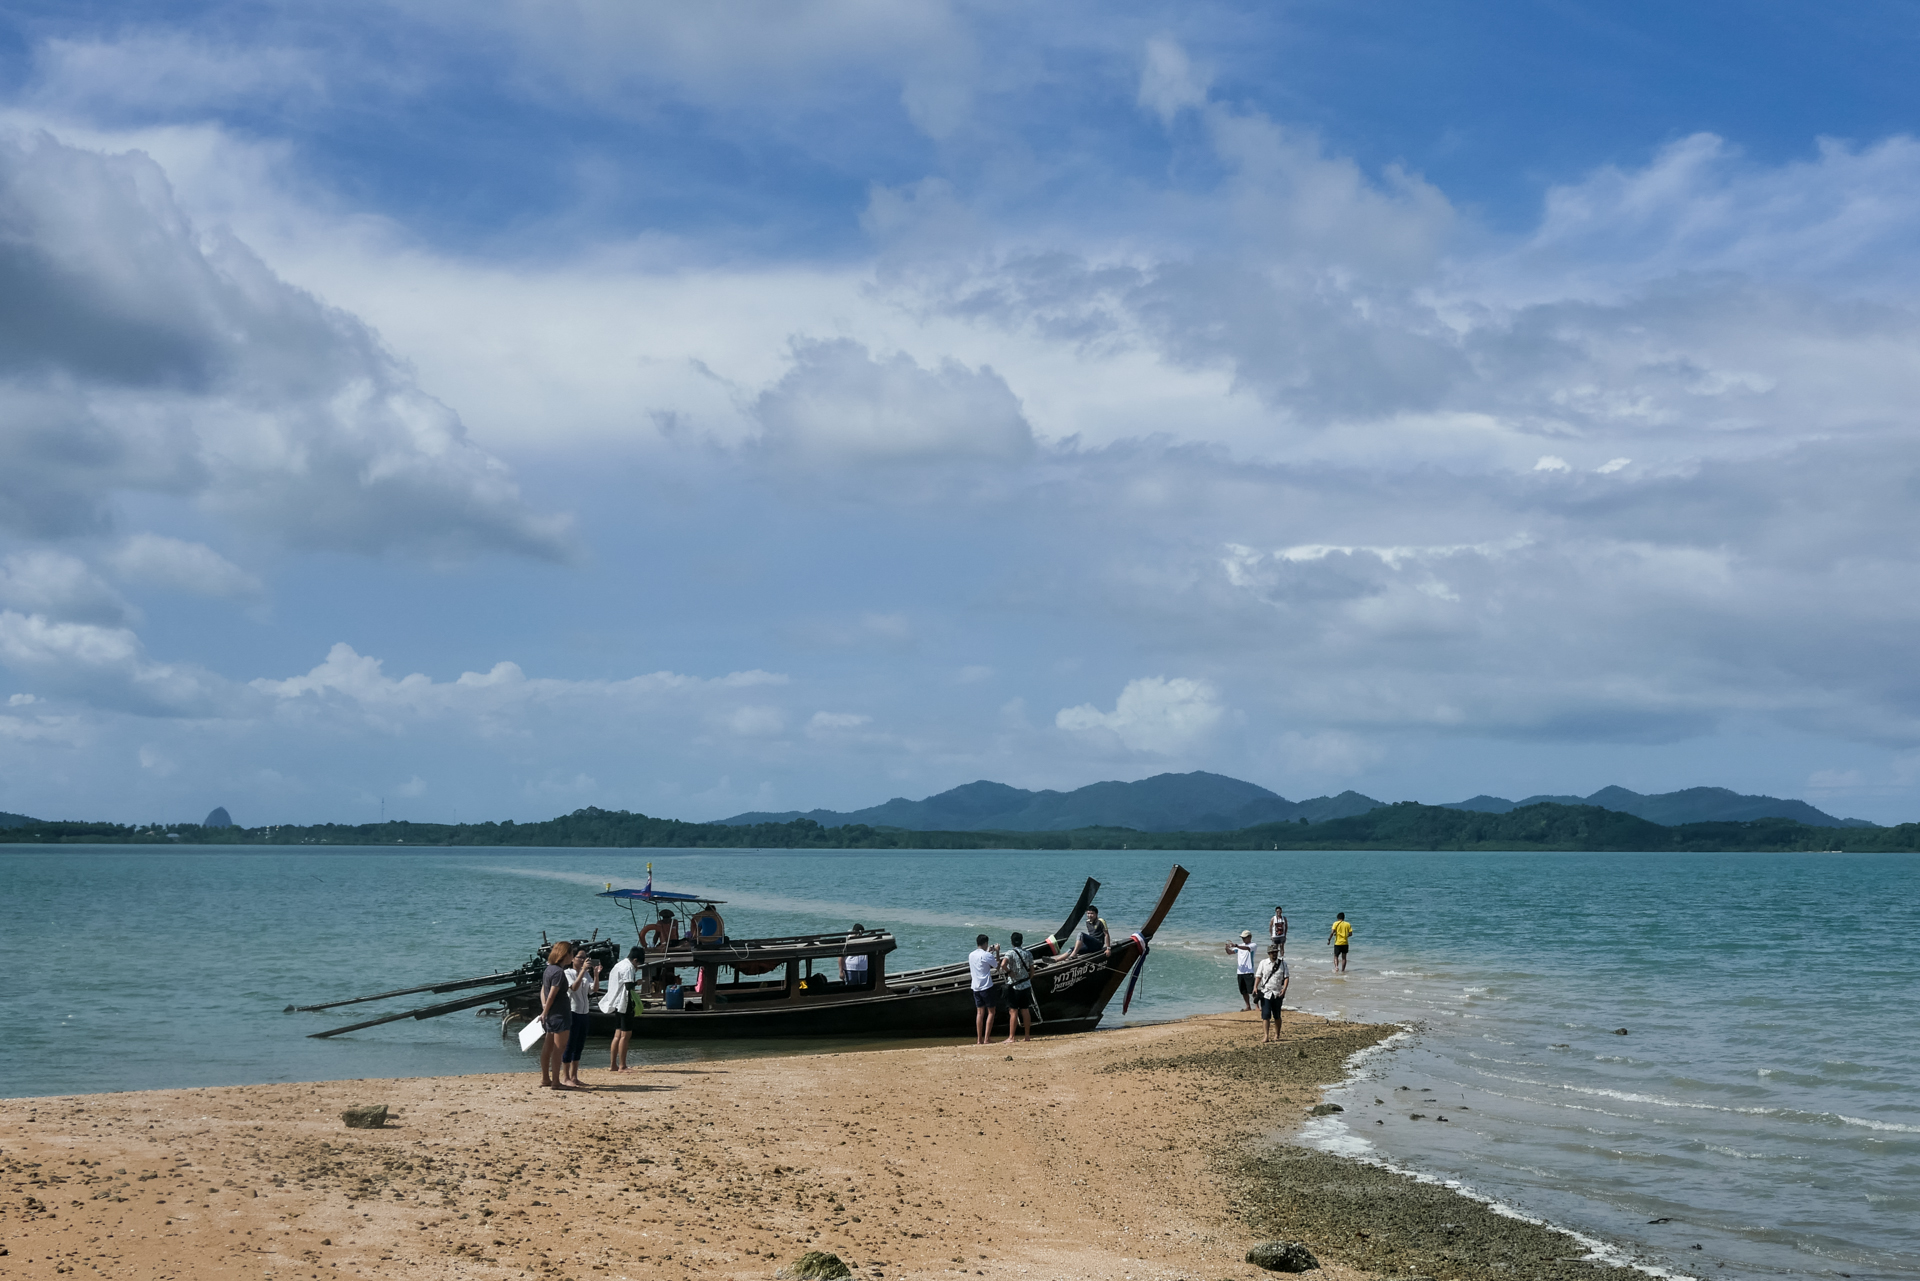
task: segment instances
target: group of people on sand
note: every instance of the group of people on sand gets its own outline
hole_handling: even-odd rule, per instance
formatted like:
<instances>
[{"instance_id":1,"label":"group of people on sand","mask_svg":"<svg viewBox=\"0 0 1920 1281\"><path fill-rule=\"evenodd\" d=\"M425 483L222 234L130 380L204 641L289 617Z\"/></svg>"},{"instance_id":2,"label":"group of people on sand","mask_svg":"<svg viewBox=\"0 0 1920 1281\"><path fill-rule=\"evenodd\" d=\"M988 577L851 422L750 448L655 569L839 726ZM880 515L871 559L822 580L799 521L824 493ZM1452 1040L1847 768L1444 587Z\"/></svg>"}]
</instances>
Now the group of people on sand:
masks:
<instances>
[{"instance_id":1,"label":"group of people on sand","mask_svg":"<svg viewBox=\"0 0 1920 1281\"><path fill-rule=\"evenodd\" d=\"M968 957L976 1017L976 1044L991 1044L998 1015L1004 1011L1008 1016L1008 1032L1003 1044L1012 1044L1017 1038L1030 1043L1038 1004L1032 980L1035 958L1020 932L1011 932L1005 951L986 934L976 935L976 948ZM1089 906L1069 956L1105 953L1110 943L1110 929L1096 906Z\"/></svg>"},{"instance_id":2,"label":"group of people on sand","mask_svg":"<svg viewBox=\"0 0 1920 1281\"><path fill-rule=\"evenodd\" d=\"M590 1090L579 1078L580 1060L587 1037L588 1018L602 969L597 961L576 952L572 944L563 940L551 946L542 979L540 1023L544 1033L540 1055L543 1088ZM617 1073L631 1071L626 1058L634 1026L632 995L645 954L637 945L607 972L606 991L599 1002L601 1012L615 1016L616 1028L611 1043L610 1070Z\"/></svg>"},{"instance_id":3,"label":"group of people on sand","mask_svg":"<svg viewBox=\"0 0 1920 1281\"><path fill-rule=\"evenodd\" d=\"M1254 937L1252 930L1242 930L1239 941L1225 945L1226 952L1235 957L1237 983L1245 1011L1252 1012L1257 998L1264 1031L1263 1044L1279 1040L1282 1004L1292 975L1285 954L1289 926L1283 905L1277 905L1269 922L1269 944L1256 965ZM1345 973L1353 926L1340 911L1329 931L1327 942L1333 946L1333 973Z\"/></svg>"}]
</instances>

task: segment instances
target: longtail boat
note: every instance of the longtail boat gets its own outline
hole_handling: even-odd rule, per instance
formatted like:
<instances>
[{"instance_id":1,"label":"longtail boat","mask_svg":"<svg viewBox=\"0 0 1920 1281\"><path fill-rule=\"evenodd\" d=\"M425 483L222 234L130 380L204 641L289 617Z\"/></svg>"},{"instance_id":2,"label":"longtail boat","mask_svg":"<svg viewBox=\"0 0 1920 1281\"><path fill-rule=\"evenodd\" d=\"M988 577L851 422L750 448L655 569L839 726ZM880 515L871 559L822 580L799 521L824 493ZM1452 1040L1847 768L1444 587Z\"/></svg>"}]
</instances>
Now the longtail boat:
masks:
<instances>
[{"instance_id":1,"label":"longtail boat","mask_svg":"<svg viewBox=\"0 0 1920 1281\"><path fill-rule=\"evenodd\" d=\"M903 1037L965 1034L974 1025L970 970L965 962L891 972L886 962L898 945L893 933L883 930L733 940L714 928L703 935L704 920L718 921L714 900L651 890L651 877L645 891L608 891L603 897L654 902L703 902L687 934L664 947L648 947L641 968L642 1013L634 1022L636 1040L693 1040L783 1037ZM1054 938L1030 948L1035 1034L1091 1031L1125 982L1124 1010L1156 934L1189 875L1176 864L1143 927L1126 937L1110 937L1106 950L1074 956L1066 952L1074 929L1100 887L1090 878ZM545 947L515 971L362 998L372 1000L421 992L445 993L490 983L494 990L311 1035L323 1038L403 1018L422 1018L492 1004L502 1012L502 1034L538 1014ZM599 937L570 943L606 971L625 952L625 945ZM856 953L868 957L867 979L857 986L839 980L840 960ZM587 1017L588 1036L611 1036L616 1018L599 1010L597 997ZM670 991L663 981L682 972L698 977ZM322 1009L354 1002L335 1002L294 1009Z\"/></svg>"}]
</instances>

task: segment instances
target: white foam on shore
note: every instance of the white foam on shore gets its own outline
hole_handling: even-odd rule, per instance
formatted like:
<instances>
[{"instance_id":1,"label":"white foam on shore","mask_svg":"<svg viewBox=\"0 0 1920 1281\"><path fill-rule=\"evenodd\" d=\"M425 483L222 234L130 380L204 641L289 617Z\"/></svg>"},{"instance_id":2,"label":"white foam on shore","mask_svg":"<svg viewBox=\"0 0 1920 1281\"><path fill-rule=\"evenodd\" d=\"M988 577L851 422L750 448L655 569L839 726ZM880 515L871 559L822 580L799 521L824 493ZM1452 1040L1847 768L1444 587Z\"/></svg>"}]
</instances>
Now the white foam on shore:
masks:
<instances>
[{"instance_id":1,"label":"white foam on shore","mask_svg":"<svg viewBox=\"0 0 1920 1281\"><path fill-rule=\"evenodd\" d=\"M1692 1274L1674 1271L1640 1260L1622 1248L1527 1213L1480 1192L1460 1180L1442 1177L1382 1157L1370 1141L1352 1131L1336 1114L1306 1119L1295 1134L1305 1145L1336 1156L1380 1168L1432 1186L1438 1186L1484 1206L1494 1214L1561 1233L1587 1251L1582 1260L1608 1266L1628 1268L1663 1281L1702 1281ZM1360 1083L1371 1060L1416 1037L1417 1025L1402 1024L1392 1036L1352 1054L1345 1060L1346 1076L1328 1089L1347 1089Z\"/></svg>"}]
</instances>

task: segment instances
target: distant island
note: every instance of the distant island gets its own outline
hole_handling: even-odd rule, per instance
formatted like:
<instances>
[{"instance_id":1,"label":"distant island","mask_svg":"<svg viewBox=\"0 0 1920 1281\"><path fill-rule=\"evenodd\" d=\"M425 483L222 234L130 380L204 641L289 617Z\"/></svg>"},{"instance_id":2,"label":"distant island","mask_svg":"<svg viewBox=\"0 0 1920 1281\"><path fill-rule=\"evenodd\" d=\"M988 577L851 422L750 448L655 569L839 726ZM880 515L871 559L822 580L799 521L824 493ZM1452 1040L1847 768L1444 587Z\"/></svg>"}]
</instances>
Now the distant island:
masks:
<instances>
[{"instance_id":1,"label":"distant island","mask_svg":"<svg viewBox=\"0 0 1920 1281\"><path fill-rule=\"evenodd\" d=\"M982 780L917 801L895 798L875 807L848 812L824 810L744 813L719 821L729 825L753 826L807 819L830 828L856 824L916 830L983 831L1068 831L1091 827L1127 828L1144 832L1227 832L1274 822L1322 822L1365 814L1390 804L1349 790L1296 803L1256 784L1197 770L1186 774L1162 774L1134 782L1100 782L1068 792L1033 791ZM1537 795L1518 801L1483 795L1441 807L1499 814L1542 803L1601 807L1664 825L1785 818L1816 827L1877 826L1864 820L1836 818L1800 800L1739 794L1723 788L1701 787L1647 796L1613 785L1586 796Z\"/></svg>"},{"instance_id":2,"label":"distant island","mask_svg":"<svg viewBox=\"0 0 1920 1281\"><path fill-rule=\"evenodd\" d=\"M428 824L405 822L240 828L192 824L134 827L103 823L25 821L0 828L0 844L69 844L311 846L816 849L1005 849L1047 851L1110 849L1195 850L1301 850L1751 852L1784 851L1920 852L1920 822L1890 827L1815 825L1780 817L1664 824L1600 806L1541 802L1500 811L1400 802L1318 822L1300 818L1220 831L1145 831L1134 827L1088 826L1065 831L923 830L858 823L827 826L809 817L757 823L696 823L591 807L537 823Z\"/></svg>"}]
</instances>

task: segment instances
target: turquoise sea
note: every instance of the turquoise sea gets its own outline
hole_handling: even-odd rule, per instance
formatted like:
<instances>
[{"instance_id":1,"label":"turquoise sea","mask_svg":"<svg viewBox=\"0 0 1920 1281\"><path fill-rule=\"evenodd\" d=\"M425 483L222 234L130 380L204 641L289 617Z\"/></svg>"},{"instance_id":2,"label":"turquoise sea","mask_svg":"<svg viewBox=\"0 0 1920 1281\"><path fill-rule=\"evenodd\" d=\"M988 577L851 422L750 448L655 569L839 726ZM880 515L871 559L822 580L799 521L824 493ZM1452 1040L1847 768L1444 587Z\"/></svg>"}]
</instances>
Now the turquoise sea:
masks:
<instances>
[{"instance_id":1,"label":"turquoise sea","mask_svg":"<svg viewBox=\"0 0 1920 1281\"><path fill-rule=\"evenodd\" d=\"M1694 1276L1920 1278L1920 860L1913 856L1222 852L1178 855L1194 875L1154 946L1129 1022L1239 1007L1223 942L1285 903L1293 926L1294 1004L1346 1018L1403 1022L1410 1031L1362 1061L1331 1096L1348 1108L1293 1137L1430 1176L1589 1236L1599 1248L1651 1270ZM776 853L577 850L155 850L13 846L0 853L1 1094L14 1096L290 1080L532 1070L495 1020L462 1013L315 1042L304 1034L384 1007L285 1015L282 1007L510 968L549 935L628 934L627 913L592 894L606 883L639 885L651 859L658 885L725 898L729 933L749 935L841 928L855 920L898 933L901 967L959 958L978 931L1053 930L1088 874L1102 879L1102 913L1122 932L1138 926L1176 856L1150 852ZM1326 926L1341 909L1357 924L1350 974L1329 974Z\"/></svg>"}]
</instances>

